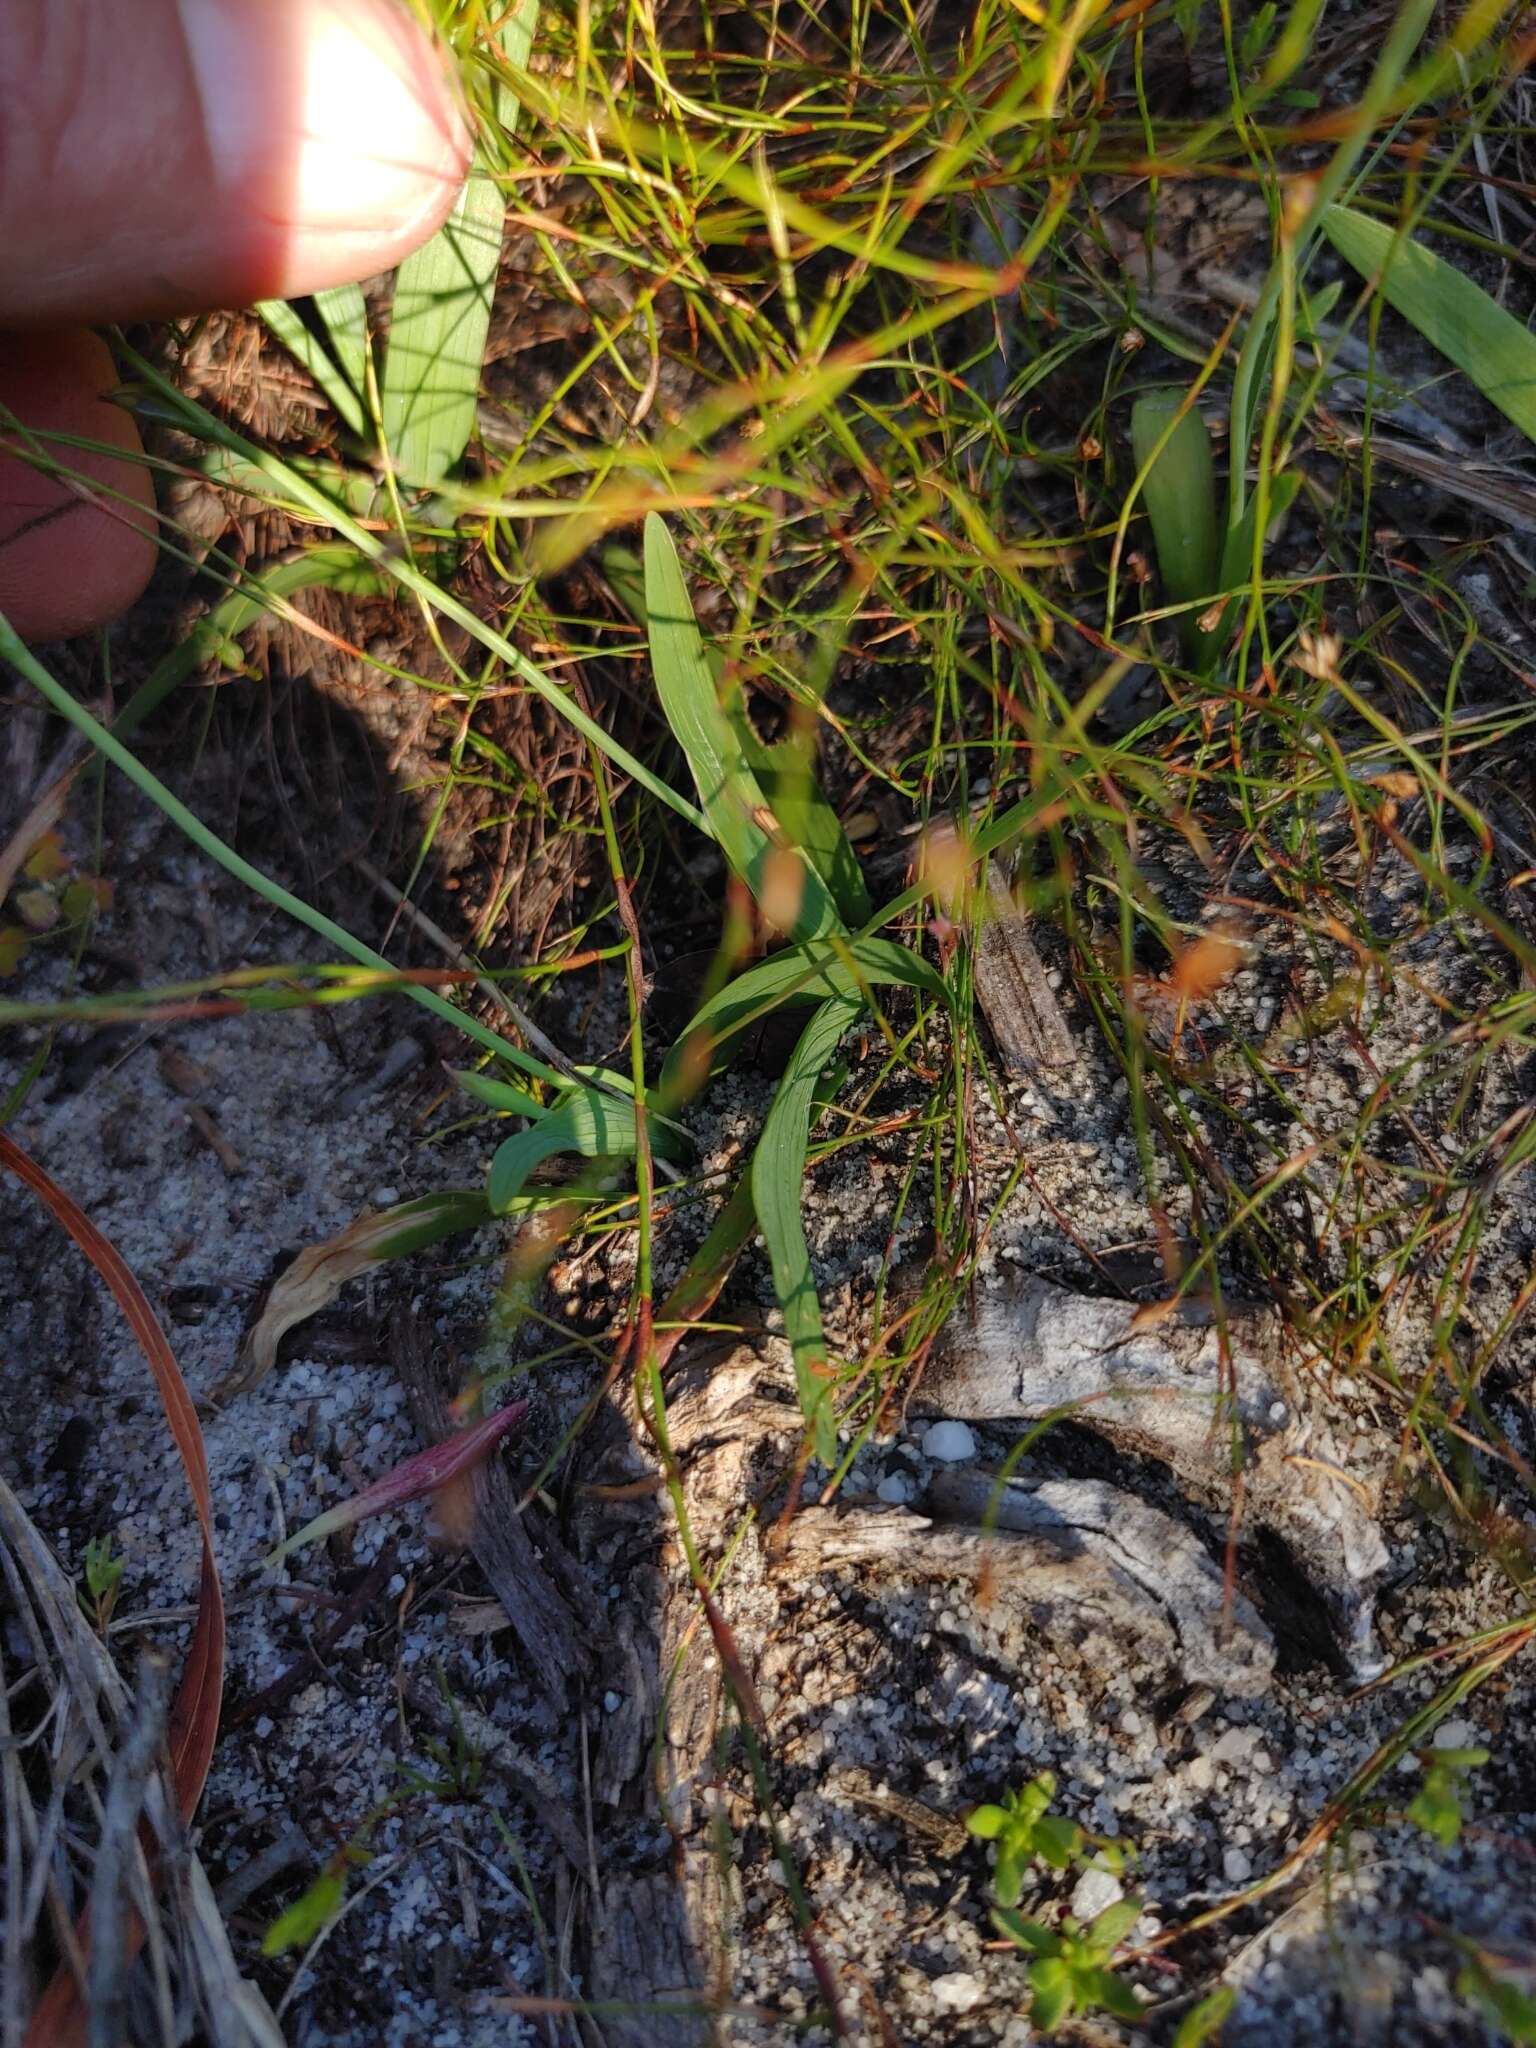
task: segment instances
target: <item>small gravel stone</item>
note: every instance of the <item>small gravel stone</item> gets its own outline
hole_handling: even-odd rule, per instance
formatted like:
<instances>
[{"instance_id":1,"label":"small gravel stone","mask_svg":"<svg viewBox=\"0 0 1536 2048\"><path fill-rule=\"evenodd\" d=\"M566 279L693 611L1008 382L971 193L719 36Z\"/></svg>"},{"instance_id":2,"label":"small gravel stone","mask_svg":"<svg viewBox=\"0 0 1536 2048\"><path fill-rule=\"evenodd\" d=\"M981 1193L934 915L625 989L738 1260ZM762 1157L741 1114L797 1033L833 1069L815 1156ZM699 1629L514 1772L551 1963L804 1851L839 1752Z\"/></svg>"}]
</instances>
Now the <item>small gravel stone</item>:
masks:
<instances>
[{"instance_id":1,"label":"small gravel stone","mask_svg":"<svg viewBox=\"0 0 1536 2048\"><path fill-rule=\"evenodd\" d=\"M977 1446L974 1434L967 1424L958 1421L947 1420L934 1423L925 1434L922 1447L926 1456L938 1462L953 1463L969 1460L976 1455Z\"/></svg>"},{"instance_id":2,"label":"small gravel stone","mask_svg":"<svg viewBox=\"0 0 1536 2048\"><path fill-rule=\"evenodd\" d=\"M984 1986L972 1972L950 1972L933 1979L930 1988L936 2006L942 2011L961 2013L968 2012L979 2003L984 1995Z\"/></svg>"},{"instance_id":3,"label":"small gravel stone","mask_svg":"<svg viewBox=\"0 0 1536 2048\"><path fill-rule=\"evenodd\" d=\"M1071 1912L1082 1924L1090 1922L1110 1906L1116 1904L1124 1897L1123 1887L1114 1874L1107 1870L1090 1867L1079 1878L1071 1896Z\"/></svg>"},{"instance_id":4,"label":"small gravel stone","mask_svg":"<svg viewBox=\"0 0 1536 2048\"><path fill-rule=\"evenodd\" d=\"M1252 1873L1251 1859L1243 1849L1233 1847L1225 1851L1223 1858L1223 1869L1228 1882L1234 1885L1242 1885L1248 1881Z\"/></svg>"}]
</instances>

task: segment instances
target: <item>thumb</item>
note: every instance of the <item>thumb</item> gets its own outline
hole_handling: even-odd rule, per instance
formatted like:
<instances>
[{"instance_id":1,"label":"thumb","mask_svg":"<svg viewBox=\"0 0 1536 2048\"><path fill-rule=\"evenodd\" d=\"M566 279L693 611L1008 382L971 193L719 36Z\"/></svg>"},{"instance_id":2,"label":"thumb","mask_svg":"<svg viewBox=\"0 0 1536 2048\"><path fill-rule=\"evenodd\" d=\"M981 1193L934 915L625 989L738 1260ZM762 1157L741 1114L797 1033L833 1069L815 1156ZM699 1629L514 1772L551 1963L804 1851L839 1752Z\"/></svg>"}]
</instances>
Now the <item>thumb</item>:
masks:
<instances>
[{"instance_id":1,"label":"thumb","mask_svg":"<svg viewBox=\"0 0 1536 2048\"><path fill-rule=\"evenodd\" d=\"M468 141L448 75L423 33L392 0L7 0L0 8L0 322L35 324L148 317L303 294L389 268L436 227L452 205L467 163Z\"/></svg>"}]
</instances>

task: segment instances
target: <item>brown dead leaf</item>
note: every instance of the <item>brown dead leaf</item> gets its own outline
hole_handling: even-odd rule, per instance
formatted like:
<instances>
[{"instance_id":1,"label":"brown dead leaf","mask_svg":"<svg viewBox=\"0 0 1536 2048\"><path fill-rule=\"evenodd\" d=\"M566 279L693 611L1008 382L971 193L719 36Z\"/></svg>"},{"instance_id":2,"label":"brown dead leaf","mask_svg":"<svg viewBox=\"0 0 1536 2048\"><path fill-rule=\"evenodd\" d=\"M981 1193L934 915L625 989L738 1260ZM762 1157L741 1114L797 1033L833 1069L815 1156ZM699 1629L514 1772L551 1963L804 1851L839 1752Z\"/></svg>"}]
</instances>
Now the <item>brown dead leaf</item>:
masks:
<instances>
[{"instance_id":1,"label":"brown dead leaf","mask_svg":"<svg viewBox=\"0 0 1536 2048\"><path fill-rule=\"evenodd\" d=\"M212 1390L215 1406L231 1395L251 1390L274 1367L280 1342L287 1331L328 1305L348 1282L391 1257L398 1257L488 1220L490 1213L482 1191L453 1190L432 1194L358 1217L334 1238L301 1251L274 1283L263 1309L244 1340L234 1370Z\"/></svg>"}]
</instances>

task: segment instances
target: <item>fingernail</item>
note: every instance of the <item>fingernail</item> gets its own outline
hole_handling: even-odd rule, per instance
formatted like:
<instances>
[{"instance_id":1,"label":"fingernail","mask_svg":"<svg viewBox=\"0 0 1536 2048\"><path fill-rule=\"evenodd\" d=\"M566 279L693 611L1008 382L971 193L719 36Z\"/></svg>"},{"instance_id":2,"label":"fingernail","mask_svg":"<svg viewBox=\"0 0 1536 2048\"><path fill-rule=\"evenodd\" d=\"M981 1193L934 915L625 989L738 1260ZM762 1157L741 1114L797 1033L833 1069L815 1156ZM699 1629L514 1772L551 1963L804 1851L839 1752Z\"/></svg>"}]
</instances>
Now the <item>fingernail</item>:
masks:
<instances>
[{"instance_id":1,"label":"fingernail","mask_svg":"<svg viewBox=\"0 0 1536 2048\"><path fill-rule=\"evenodd\" d=\"M393 0L179 0L187 47L197 81L210 151L221 186L245 192L286 241L286 288L290 293L388 266L423 238L448 211L466 170L469 143L450 81L428 39Z\"/></svg>"}]
</instances>

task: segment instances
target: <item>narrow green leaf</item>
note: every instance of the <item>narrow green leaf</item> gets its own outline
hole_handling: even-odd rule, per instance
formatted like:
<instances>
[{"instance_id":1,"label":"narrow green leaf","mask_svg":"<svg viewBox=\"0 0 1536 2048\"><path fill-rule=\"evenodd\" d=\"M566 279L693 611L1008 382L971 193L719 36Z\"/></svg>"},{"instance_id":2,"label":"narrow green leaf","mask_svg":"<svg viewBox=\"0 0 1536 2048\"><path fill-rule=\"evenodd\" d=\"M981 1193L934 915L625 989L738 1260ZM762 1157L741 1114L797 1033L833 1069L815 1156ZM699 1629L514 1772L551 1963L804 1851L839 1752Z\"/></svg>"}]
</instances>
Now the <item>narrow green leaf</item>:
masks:
<instances>
[{"instance_id":1,"label":"narrow green leaf","mask_svg":"<svg viewBox=\"0 0 1536 2048\"><path fill-rule=\"evenodd\" d=\"M770 745L762 741L753 729L739 694L727 712L742 744L743 755L754 774L785 837L799 850L822 878L845 924L855 928L868 920L872 908L862 870L835 811L816 778L814 738L810 732Z\"/></svg>"},{"instance_id":2,"label":"narrow green leaf","mask_svg":"<svg viewBox=\"0 0 1536 2048\"><path fill-rule=\"evenodd\" d=\"M1253 558L1254 530L1259 501L1256 493L1249 501L1237 523L1228 530L1223 547L1220 576L1220 588L1231 591L1247 583ZM1272 528L1287 514L1300 488L1301 478L1299 471L1285 471L1273 478L1268 496L1267 526ZM1213 634L1207 637L1216 640L1220 634Z\"/></svg>"},{"instance_id":3,"label":"narrow green leaf","mask_svg":"<svg viewBox=\"0 0 1536 2048\"><path fill-rule=\"evenodd\" d=\"M724 662L717 649L705 644L704 657L749 769L755 774L779 826L822 876L844 921L852 927L868 922L871 906L862 871L836 813L815 776L813 737L808 733L770 747L753 729L740 693L727 694ZM631 550L615 545L603 550L602 567L617 597L639 623L646 622L644 571Z\"/></svg>"},{"instance_id":4,"label":"narrow green leaf","mask_svg":"<svg viewBox=\"0 0 1536 2048\"><path fill-rule=\"evenodd\" d=\"M807 1004L857 995L862 984L912 986L949 1006L950 992L934 968L925 960L890 940L872 936L846 941L836 950L827 945L782 950L737 977L697 1012L666 1057L657 1091L664 1102L676 1101L690 1078L696 1085L726 1063L733 1036L780 1003ZM707 1066L691 1049L708 1044Z\"/></svg>"},{"instance_id":5,"label":"narrow green leaf","mask_svg":"<svg viewBox=\"0 0 1536 2048\"><path fill-rule=\"evenodd\" d=\"M462 456L474 431L487 338L498 274L505 218L505 198L491 163L478 151L474 166L448 220L430 240L408 257L398 270L380 396L384 442L399 472L411 483L429 488L441 481ZM503 19L496 38L508 68L525 70L538 17L537 0L518 0ZM509 134L516 126L517 99L503 88L499 96L501 122Z\"/></svg>"},{"instance_id":6,"label":"narrow green leaf","mask_svg":"<svg viewBox=\"0 0 1536 2048\"><path fill-rule=\"evenodd\" d=\"M306 370L353 434L366 439L367 429L363 394L366 388L366 309L359 285L335 286L315 296L313 301L331 347L311 330L293 304L277 299L260 302L256 309L272 333Z\"/></svg>"},{"instance_id":7,"label":"narrow green leaf","mask_svg":"<svg viewBox=\"0 0 1536 2048\"><path fill-rule=\"evenodd\" d=\"M476 1071L454 1070L453 1079L462 1090L487 1107L499 1111L539 1119L549 1114L549 1109L528 1091L515 1085Z\"/></svg>"},{"instance_id":8,"label":"narrow green leaf","mask_svg":"<svg viewBox=\"0 0 1536 2048\"><path fill-rule=\"evenodd\" d=\"M1322 231L1335 249L1362 276L1377 283L1384 297L1428 342L1466 374L1488 400L1505 414L1529 440L1536 441L1536 336L1453 265L1421 243L1404 238L1390 225L1340 205L1328 206L1321 218Z\"/></svg>"},{"instance_id":9,"label":"narrow green leaf","mask_svg":"<svg viewBox=\"0 0 1536 2048\"><path fill-rule=\"evenodd\" d=\"M837 1444L835 1411L829 1397L826 1344L801 1211L812 1106L819 1077L842 1036L864 1011L862 997L838 997L825 1003L809 1021L779 1085L753 1157L751 1187L759 1223L769 1254L775 1291L792 1351L802 1412L813 1429L816 1454L828 1466L836 1461Z\"/></svg>"},{"instance_id":10,"label":"narrow green leaf","mask_svg":"<svg viewBox=\"0 0 1536 2048\"><path fill-rule=\"evenodd\" d=\"M390 578L345 542L328 542L309 547L291 560L266 567L259 573L249 573L164 657L118 713L112 728L115 736L125 740L176 686L219 650L227 647L252 625L302 589L324 587L355 595L374 595L389 588Z\"/></svg>"},{"instance_id":11,"label":"narrow green leaf","mask_svg":"<svg viewBox=\"0 0 1536 2048\"><path fill-rule=\"evenodd\" d=\"M730 867L741 877L791 937L802 940L842 928L827 884L781 830L763 789L744 755L740 736L720 703L715 677L699 631L672 537L659 515L650 514L645 521L644 556L647 628L657 692L669 725L688 762L710 830Z\"/></svg>"},{"instance_id":12,"label":"narrow green leaf","mask_svg":"<svg viewBox=\"0 0 1536 2048\"><path fill-rule=\"evenodd\" d=\"M572 1095L528 1129L505 1140L493 1156L486 1193L493 1213L506 1212L536 1165L565 1152L589 1158L634 1156L637 1140L633 1105L591 1091ZM649 1137L658 1152L667 1157L674 1148L669 1127L652 1118Z\"/></svg>"},{"instance_id":13,"label":"narrow green leaf","mask_svg":"<svg viewBox=\"0 0 1536 2048\"><path fill-rule=\"evenodd\" d=\"M367 311L361 285L350 283L327 288L315 294L312 302L326 333L334 359L353 390L360 394L366 394L368 381L368 332Z\"/></svg>"},{"instance_id":14,"label":"narrow green leaf","mask_svg":"<svg viewBox=\"0 0 1536 2048\"><path fill-rule=\"evenodd\" d=\"M308 1945L336 1915L345 1900L346 1878L342 1871L327 1867L312 1882L303 1894L280 1914L267 1930L261 1945L262 1955L269 1957L280 1956L291 1948Z\"/></svg>"},{"instance_id":15,"label":"narrow green leaf","mask_svg":"<svg viewBox=\"0 0 1536 2048\"><path fill-rule=\"evenodd\" d=\"M1098 1961L1107 1961L1121 1941L1129 1934L1145 1907L1141 1897L1133 1895L1119 1900L1106 1907L1092 1922L1084 1935L1084 1950Z\"/></svg>"},{"instance_id":16,"label":"narrow green leaf","mask_svg":"<svg viewBox=\"0 0 1536 2048\"><path fill-rule=\"evenodd\" d=\"M1145 393L1133 406L1131 426L1133 447L1166 599L1171 605L1197 606L1216 591L1221 550L1218 535L1214 465L1209 433L1196 407L1181 412L1186 396L1171 389ZM1203 652L1197 613L1191 608L1180 615L1177 624L1186 659L1195 663Z\"/></svg>"},{"instance_id":17,"label":"narrow green leaf","mask_svg":"<svg viewBox=\"0 0 1536 2048\"><path fill-rule=\"evenodd\" d=\"M1060 1956L1061 1938L1041 1923L1030 1919L1011 1908L993 1908L991 1918L1001 1931L1017 1946L1031 1954L1054 1960Z\"/></svg>"}]
</instances>

